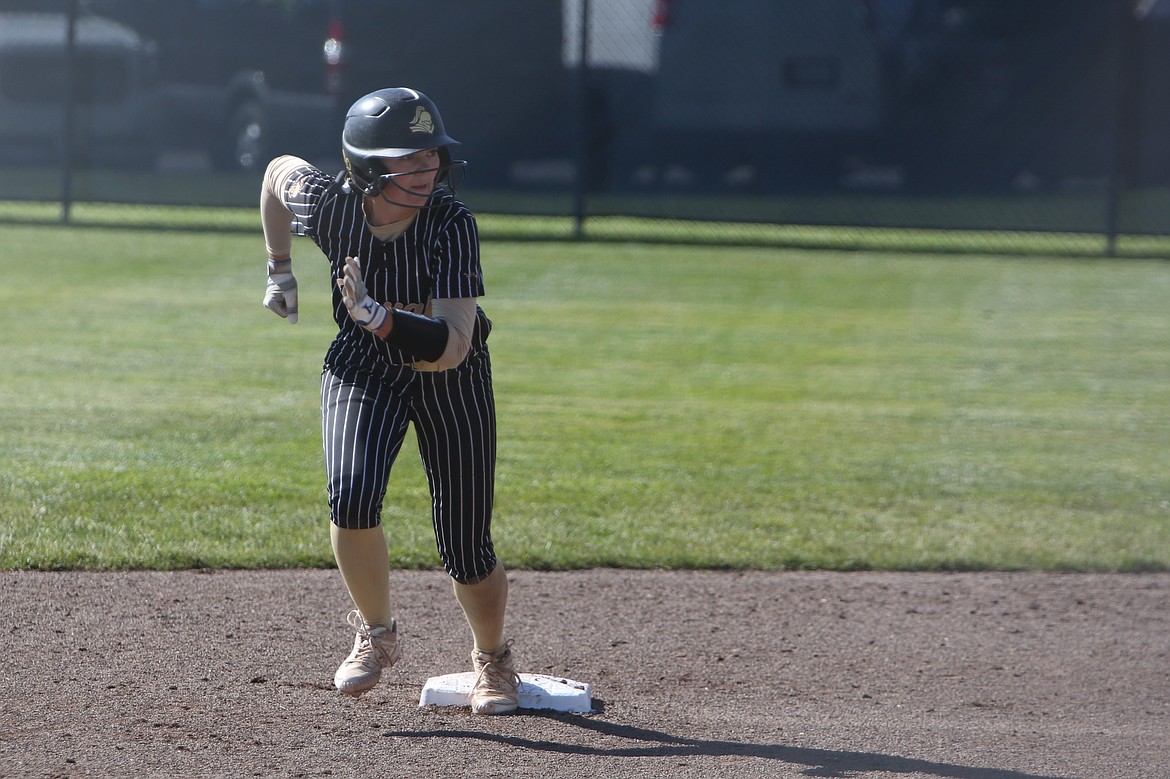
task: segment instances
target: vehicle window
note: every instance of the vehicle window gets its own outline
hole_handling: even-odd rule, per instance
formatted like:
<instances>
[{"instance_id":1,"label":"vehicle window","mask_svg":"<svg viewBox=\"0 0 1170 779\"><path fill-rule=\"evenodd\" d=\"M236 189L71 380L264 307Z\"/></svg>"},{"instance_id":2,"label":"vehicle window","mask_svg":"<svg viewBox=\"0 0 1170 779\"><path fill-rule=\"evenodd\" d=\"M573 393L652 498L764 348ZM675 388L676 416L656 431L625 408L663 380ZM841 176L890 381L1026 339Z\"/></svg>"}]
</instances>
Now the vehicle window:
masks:
<instances>
[{"instance_id":1,"label":"vehicle window","mask_svg":"<svg viewBox=\"0 0 1170 779\"><path fill-rule=\"evenodd\" d=\"M0 59L0 91L7 100L26 103L58 103L68 87L65 64L58 52L29 52L22 53L13 52ZM125 98L133 76L128 61L123 57L95 52L81 52L79 56L75 89L80 102L94 104L118 102Z\"/></svg>"}]
</instances>

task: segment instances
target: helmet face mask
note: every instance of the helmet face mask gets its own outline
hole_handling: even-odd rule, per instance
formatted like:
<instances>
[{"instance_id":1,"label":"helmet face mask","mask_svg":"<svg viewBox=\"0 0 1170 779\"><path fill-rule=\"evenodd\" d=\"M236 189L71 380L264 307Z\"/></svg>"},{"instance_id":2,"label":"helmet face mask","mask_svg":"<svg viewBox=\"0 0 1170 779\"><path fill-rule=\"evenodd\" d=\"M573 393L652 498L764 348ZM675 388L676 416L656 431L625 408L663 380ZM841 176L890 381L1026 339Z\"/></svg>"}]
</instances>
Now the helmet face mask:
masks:
<instances>
[{"instance_id":1,"label":"helmet face mask","mask_svg":"<svg viewBox=\"0 0 1170 779\"><path fill-rule=\"evenodd\" d=\"M423 94L407 87L377 90L360 99L349 109L342 134L342 150L348 176L353 186L368 197L380 196L392 204L410 207L420 207L391 199L385 193L387 186L408 192L394 180L404 175L416 175L422 171L413 171L408 174L390 174L381 160L406 156L431 148L437 148L440 163L436 171L435 186L447 185L454 192L453 169L461 169L465 162L453 160L447 147L460 143L446 134L441 117L435 104Z\"/></svg>"}]
</instances>

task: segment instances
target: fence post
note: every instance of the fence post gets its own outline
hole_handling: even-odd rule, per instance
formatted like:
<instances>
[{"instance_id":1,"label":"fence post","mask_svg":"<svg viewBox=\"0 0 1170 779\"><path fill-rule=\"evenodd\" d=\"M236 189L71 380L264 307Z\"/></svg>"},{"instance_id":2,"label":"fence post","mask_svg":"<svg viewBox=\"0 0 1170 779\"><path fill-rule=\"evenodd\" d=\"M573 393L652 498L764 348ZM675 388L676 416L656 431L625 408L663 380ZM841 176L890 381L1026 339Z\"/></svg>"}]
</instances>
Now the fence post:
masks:
<instances>
[{"instance_id":1,"label":"fence post","mask_svg":"<svg viewBox=\"0 0 1170 779\"><path fill-rule=\"evenodd\" d=\"M60 222L69 223L73 186L75 105L78 98L77 81L76 31L79 8L79 0L69 0L66 23L65 64L66 86L64 100L62 124L62 182Z\"/></svg>"},{"instance_id":2,"label":"fence post","mask_svg":"<svg viewBox=\"0 0 1170 779\"><path fill-rule=\"evenodd\" d=\"M588 74L589 26L591 0L581 0L581 7L579 19L578 60L575 88L575 147L574 151L575 163L574 190L574 239L583 238L586 207L587 167L589 163L589 134L587 130L588 116Z\"/></svg>"},{"instance_id":3,"label":"fence post","mask_svg":"<svg viewBox=\"0 0 1170 779\"><path fill-rule=\"evenodd\" d=\"M1117 71L1115 84L1114 129L1106 206L1106 252L1109 257L1116 256L1117 240L1122 229L1121 218L1121 201L1130 183L1130 174L1133 169L1133 157L1141 132L1141 121L1137 114L1140 98L1140 81L1143 69L1138 13L1130 2L1119 2L1118 29L1113 37Z\"/></svg>"}]
</instances>

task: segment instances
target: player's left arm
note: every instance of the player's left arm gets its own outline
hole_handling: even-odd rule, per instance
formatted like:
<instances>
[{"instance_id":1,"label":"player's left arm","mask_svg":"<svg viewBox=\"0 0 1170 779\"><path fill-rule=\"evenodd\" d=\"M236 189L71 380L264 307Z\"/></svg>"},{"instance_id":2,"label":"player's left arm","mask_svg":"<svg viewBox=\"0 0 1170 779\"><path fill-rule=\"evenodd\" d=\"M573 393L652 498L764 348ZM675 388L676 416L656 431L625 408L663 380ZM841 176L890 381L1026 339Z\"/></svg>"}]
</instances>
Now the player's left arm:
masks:
<instances>
[{"instance_id":1,"label":"player's left arm","mask_svg":"<svg viewBox=\"0 0 1170 779\"><path fill-rule=\"evenodd\" d=\"M417 370L430 371L448 370L461 364L469 352L476 314L476 298L436 299L432 301L431 316L421 315L387 307L376 301L369 295L363 279L360 264L356 258L346 257L342 276L336 281L351 319L391 345L420 359L413 365Z\"/></svg>"},{"instance_id":2,"label":"player's left arm","mask_svg":"<svg viewBox=\"0 0 1170 779\"><path fill-rule=\"evenodd\" d=\"M445 323L447 327L446 343L440 356L434 360L423 360L414 364L415 370L428 371L441 371L456 367L462 363L469 353L477 312L477 299L472 297L463 298L439 298L432 301L431 309L434 319Z\"/></svg>"}]
</instances>

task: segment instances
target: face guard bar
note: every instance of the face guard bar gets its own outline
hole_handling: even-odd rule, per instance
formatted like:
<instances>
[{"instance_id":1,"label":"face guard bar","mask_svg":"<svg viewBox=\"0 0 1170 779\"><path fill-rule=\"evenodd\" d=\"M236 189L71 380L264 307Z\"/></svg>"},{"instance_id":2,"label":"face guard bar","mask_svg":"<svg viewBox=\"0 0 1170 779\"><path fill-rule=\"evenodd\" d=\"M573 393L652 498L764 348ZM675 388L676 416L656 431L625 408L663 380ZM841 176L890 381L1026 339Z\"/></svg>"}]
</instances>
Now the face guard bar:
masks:
<instances>
[{"instance_id":1,"label":"face guard bar","mask_svg":"<svg viewBox=\"0 0 1170 779\"><path fill-rule=\"evenodd\" d=\"M444 189L444 184L453 195L457 187L465 179L467 160L452 160L448 163L435 167L397 173L388 173L377 176L367 186L362 188L363 193L372 197L380 197L389 204L409 208L423 208L425 203L421 205L401 202L387 195L387 189L396 190L405 194L418 196L418 193L401 184L398 180L434 173L436 184L431 194Z\"/></svg>"}]
</instances>

